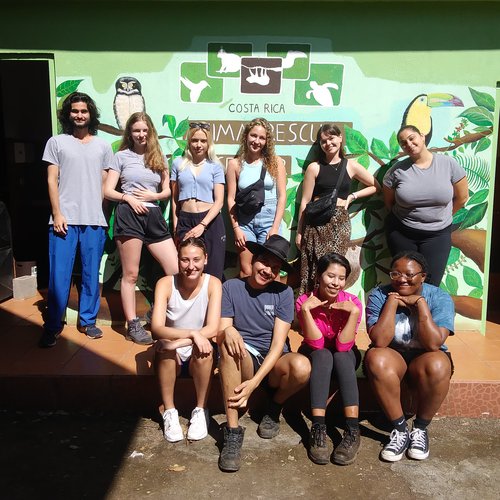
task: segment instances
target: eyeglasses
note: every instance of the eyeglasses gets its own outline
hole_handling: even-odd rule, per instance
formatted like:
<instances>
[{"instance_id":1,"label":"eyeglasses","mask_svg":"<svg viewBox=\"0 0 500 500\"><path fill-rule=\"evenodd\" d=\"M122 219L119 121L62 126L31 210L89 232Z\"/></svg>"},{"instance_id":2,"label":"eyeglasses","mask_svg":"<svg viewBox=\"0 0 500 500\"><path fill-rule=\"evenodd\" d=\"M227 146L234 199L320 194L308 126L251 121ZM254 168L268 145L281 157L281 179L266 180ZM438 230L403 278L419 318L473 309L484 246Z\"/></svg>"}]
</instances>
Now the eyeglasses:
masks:
<instances>
[{"instance_id":1,"label":"eyeglasses","mask_svg":"<svg viewBox=\"0 0 500 500\"><path fill-rule=\"evenodd\" d=\"M416 275L423 274L423 271L411 274L404 274L396 271L392 271L388 273L390 274L389 275L392 280L398 280L402 278L404 278L409 281L413 279Z\"/></svg>"},{"instance_id":2,"label":"eyeglasses","mask_svg":"<svg viewBox=\"0 0 500 500\"><path fill-rule=\"evenodd\" d=\"M203 122L190 122L189 124L189 128L199 128L207 130L211 129L210 128L210 124Z\"/></svg>"}]
</instances>

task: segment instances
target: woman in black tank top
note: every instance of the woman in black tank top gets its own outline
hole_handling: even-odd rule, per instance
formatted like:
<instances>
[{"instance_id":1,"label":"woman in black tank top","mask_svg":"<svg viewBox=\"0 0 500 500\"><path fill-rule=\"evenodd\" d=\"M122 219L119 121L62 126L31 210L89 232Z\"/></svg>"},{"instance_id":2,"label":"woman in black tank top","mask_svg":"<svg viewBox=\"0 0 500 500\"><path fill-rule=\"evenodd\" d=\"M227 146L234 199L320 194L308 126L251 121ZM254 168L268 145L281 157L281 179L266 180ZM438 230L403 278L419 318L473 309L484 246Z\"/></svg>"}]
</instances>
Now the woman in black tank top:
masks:
<instances>
[{"instance_id":1,"label":"woman in black tank top","mask_svg":"<svg viewBox=\"0 0 500 500\"><path fill-rule=\"evenodd\" d=\"M316 284L316 269L319 258L326 253L335 252L345 256L350 239L351 226L347 209L355 199L372 195L380 189L378 182L364 167L354 160L347 160L347 170L341 185L337 189L337 209L329 222L321 226L310 226L304 219L304 210L308 202L324 196L329 196L336 187L341 174L341 166L342 160L345 156L342 147L342 133L338 126L328 123L321 126L317 134L316 142L320 147L318 161L309 164L306 170L303 182L296 240L297 247L301 252L301 274L300 293L310 292ZM354 193L349 193L352 178L357 180L366 187Z\"/></svg>"}]
</instances>

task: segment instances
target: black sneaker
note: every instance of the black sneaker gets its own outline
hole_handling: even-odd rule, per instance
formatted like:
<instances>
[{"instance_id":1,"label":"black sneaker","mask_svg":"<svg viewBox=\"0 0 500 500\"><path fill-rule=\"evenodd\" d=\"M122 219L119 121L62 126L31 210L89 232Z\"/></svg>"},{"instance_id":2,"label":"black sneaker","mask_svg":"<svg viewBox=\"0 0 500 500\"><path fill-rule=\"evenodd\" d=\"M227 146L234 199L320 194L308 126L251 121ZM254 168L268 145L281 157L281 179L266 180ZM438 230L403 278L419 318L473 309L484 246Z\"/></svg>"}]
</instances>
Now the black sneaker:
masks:
<instances>
[{"instance_id":1,"label":"black sneaker","mask_svg":"<svg viewBox=\"0 0 500 500\"><path fill-rule=\"evenodd\" d=\"M93 339L97 339L103 337L103 333L101 329L99 328L94 324L95 325L79 326L78 326L77 330L84 334L88 337Z\"/></svg>"},{"instance_id":2,"label":"black sneaker","mask_svg":"<svg viewBox=\"0 0 500 500\"><path fill-rule=\"evenodd\" d=\"M56 343L57 339L61 332L61 330L57 331L59 332L54 332L44 329L38 345L39 345L40 348L50 348L56 345Z\"/></svg>"},{"instance_id":3,"label":"black sneaker","mask_svg":"<svg viewBox=\"0 0 500 500\"><path fill-rule=\"evenodd\" d=\"M279 415L277 418L277 420L273 419L270 415L266 414L262 419L258 427L257 432L260 437L264 439L271 439L278 435L280 431Z\"/></svg>"},{"instance_id":4,"label":"black sneaker","mask_svg":"<svg viewBox=\"0 0 500 500\"><path fill-rule=\"evenodd\" d=\"M346 429L344 432L343 437L341 441L334 451L333 456L333 462L338 465L350 465L355 461L360 445L360 434L359 429Z\"/></svg>"},{"instance_id":5,"label":"black sneaker","mask_svg":"<svg viewBox=\"0 0 500 500\"><path fill-rule=\"evenodd\" d=\"M409 437L410 441L408 452L408 457L417 460L423 460L429 457L429 440L428 436L427 429L420 429L414 427Z\"/></svg>"},{"instance_id":6,"label":"black sneaker","mask_svg":"<svg viewBox=\"0 0 500 500\"><path fill-rule=\"evenodd\" d=\"M235 472L240 469L241 459L241 451L244 435L244 429L240 426L237 428L232 428L224 427L224 444L218 460L218 465L221 470L227 472Z\"/></svg>"},{"instance_id":7,"label":"black sneaker","mask_svg":"<svg viewBox=\"0 0 500 500\"><path fill-rule=\"evenodd\" d=\"M394 429L390 435L390 439L389 443L385 446L380 455L383 460L391 462L395 462L400 460L407 449L409 445L410 441L410 437L408 429L403 432Z\"/></svg>"},{"instance_id":8,"label":"black sneaker","mask_svg":"<svg viewBox=\"0 0 500 500\"><path fill-rule=\"evenodd\" d=\"M329 451L327 441L327 429L325 424L313 423L311 427L308 454L309 458L315 463L321 465L329 464Z\"/></svg>"},{"instance_id":9,"label":"black sneaker","mask_svg":"<svg viewBox=\"0 0 500 500\"><path fill-rule=\"evenodd\" d=\"M126 340L131 340L137 344L144 345L148 345L153 344L153 340L151 334L144 329L138 317L128 322L128 326L126 336Z\"/></svg>"}]
</instances>

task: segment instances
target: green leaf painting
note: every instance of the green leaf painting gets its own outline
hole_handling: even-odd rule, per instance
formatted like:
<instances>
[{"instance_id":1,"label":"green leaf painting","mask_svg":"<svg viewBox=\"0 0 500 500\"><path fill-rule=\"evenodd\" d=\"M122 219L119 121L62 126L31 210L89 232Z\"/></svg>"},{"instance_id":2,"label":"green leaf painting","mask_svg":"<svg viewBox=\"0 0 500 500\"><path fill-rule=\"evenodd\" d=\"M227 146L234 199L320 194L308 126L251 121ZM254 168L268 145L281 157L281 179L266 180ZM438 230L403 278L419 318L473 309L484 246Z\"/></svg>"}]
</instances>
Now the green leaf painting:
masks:
<instances>
[{"instance_id":1,"label":"green leaf painting","mask_svg":"<svg viewBox=\"0 0 500 500\"><path fill-rule=\"evenodd\" d=\"M459 261L460 255L460 251L458 248L452 247L450 251L449 258L448 256L447 266L454 264Z\"/></svg>"},{"instance_id":2,"label":"green leaf painting","mask_svg":"<svg viewBox=\"0 0 500 500\"><path fill-rule=\"evenodd\" d=\"M357 160L363 167L367 169L369 167L370 163L370 156L366 153L361 155L357 158Z\"/></svg>"},{"instance_id":3,"label":"green leaf painting","mask_svg":"<svg viewBox=\"0 0 500 500\"><path fill-rule=\"evenodd\" d=\"M460 117L464 117L474 124L481 126L492 126L494 120L493 116L490 111L483 107L477 106L467 109L458 116Z\"/></svg>"},{"instance_id":4,"label":"green leaf painting","mask_svg":"<svg viewBox=\"0 0 500 500\"><path fill-rule=\"evenodd\" d=\"M118 141L114 141L111 145L114 154L115 153L119 150L119 149L121 142L121 140L116 140Z\"/></svg>"},{"instance_id":5,"label":"green leaf painting","mask_svg":"<svg viewBox=\"0 0 500 500\"><path fill-rule=\"evenodd\" d=\"M445 281L446 287L451 295L457 295L458 291L458 281L456 277L450 274L447 274Z\"/></svg>"},{"instance_id":6,"label":"green leaf painting","mask_svg":"<svg viewBox=\"0 0 500 500\"><path fill-rule=\"evenodd\" d=\"M163 115L162 120L162 125L168 124L167 125L169 130L173 137L175 132L176 124L176 120L175 116L171 115Z\"/></svg>"},{"instance_id":7,"label":"green leaf painting","mask_svg":"<svg viewBox=\"0 0 500 500\"><path fill-rule=\"evenodd\" d=\"M478 272L471 268L467 266L464 266L463 271L463 276L465 283L472 287L478 288L482 288L483 285L481 277Z\"/></svg>"},{"instance_id":8,"label":"green leaf painting","mask_svg":"<svg viewBox=\"0 0 500 500\"><path fill-rule=\"evenodd\" d=\"M477 143L475 150L476 153L478 153L485 150L489 148L491 144L491 140L487 137L482 137Z\"/></svg>"},{"instance_id":9,"label":"green leaf painting","mask_svg":"<svg viewBox=\"0 0 500 500\"><path fill-rule=\"evenodd\" d=\"M376 286L377 280L377 276L375 266L370 266L365 269L365 270L362 276L362 285L364 292L368 292Z\"/></svg>"},{"instance_id":10,"label":"green leaf painting","mask_svg":"<svg viewBox=\"0 0 500 500\"><path fill-rule=\"evenodd\" d=\"M391 157L391 153L387 147L384 143L384 142L378 139L374 138L372 141L371 146L371 150L373 154L382 159L385 159L390 160L392 156Z\"/></svg>"},{"instance_id":11,"label":"green leaf painting","mask_svg":"<svg viewBox=\"0 0 500 500\"><path fill-rule=\"evenodd\" d=\"M352 154L359 155L366 153L368 150L368 142L362 133L346 125L345 125L344 129L346 138L346 145L349 150Z\"/></svg>"},{"instance_id":12,"label":"green leaf painting","mask_svg":"<svg viewBox=\"0 0 500 500\"><path fill-rule=\"evenodd\" d=\"M79 85L79 84L84 80L81 79L77 80L67 80L58 85L56 89L56 94L58 98L64 97L76 91Z\"/></svg>"},{"instance_id":13,"label":"green leaf painting","mask_svg":"<svg viewBox=\"0 0 500 500\"><path fill-rule=\"evenodd\" d=\"M494 112L495 106L495 102L494 98L490 95L473 89L469 87L469 90L474 101L477 105L486 108L489 112Z\"/></svg>"},{"instance_id":14,"label":"green leaf painting","mask_svg":"<svg viewBox=\"0 0 500 500\"><path fill-rule=\"evenodd\" d=\"M175 130L174 135L174 137L178 138L182 138L185 135L189 128L189 119L185 118L187 119L182 120L179 124Z\"/></svg>"},{"instance_id":15,"label":"green leaf painting","mask_svg":"<svg viewBox=\"0 0 500 500\"><path fill-rule=\"evenodd\" d=\"M469 227L473 226L479 223L483 218L486 213L487 207L487 201L478 205L473 206L468 212L461 224L459 229L465 229Z\"/></svg>"},{"instance_id":16,"label":"green leaf painting","mask_svg":"<svg viewBox=\"0 0 500 500\"><path fill-rule=\"evenodd\" d=\"M482 298L483 294L483 288L476 288L470 291L472 292L469 293L469 297L478 298L478 299Z\"/></svg>"},{"instance_id":17,"label":"green leaf painting","mask_svg":"<svg viewBox=\"0 0 500 500\"><path fill-rule=\"evenodd\" d=\"M391 158L393 158L399 153L400 147L399 143L398 142L397 137L395 132L393 132L391 136L389 141L389 145L391 156Z\"/></svg>"},{"instance_id":18,"label":"green leaf painting","mask_svg":"<svg viewBox=\"0 0 500 500\"><path fill-rule=\"evenodd\" d=\"M482 189L471 195L466 205L469 206L481 203L485 201L488 197L489 193L489 189Z\"/></svg>"}]
</instances>

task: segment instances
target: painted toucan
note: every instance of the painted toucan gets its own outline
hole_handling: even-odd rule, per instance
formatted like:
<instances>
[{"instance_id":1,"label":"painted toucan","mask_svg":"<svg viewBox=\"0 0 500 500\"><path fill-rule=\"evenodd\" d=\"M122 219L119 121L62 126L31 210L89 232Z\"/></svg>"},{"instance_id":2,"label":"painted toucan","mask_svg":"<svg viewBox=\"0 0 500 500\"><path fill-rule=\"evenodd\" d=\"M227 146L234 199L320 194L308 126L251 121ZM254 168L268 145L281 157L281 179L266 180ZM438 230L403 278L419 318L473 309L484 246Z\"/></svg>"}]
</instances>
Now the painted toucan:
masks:
<instances>
[{"instance_id":1,"label":"painted toucan","mask_svg":"<svg viewBox=\"0 0 500 500\"><path fill-rule=\"evenodd\" d=\"M445 93L431 93L429 94L420 94L413 99L405 110L401 126L412 125L418 128L425 137L425 144L428 145L432 136L432 127L431 108L446 106L463 107L463 102L457 97L451 94Z\"/></svg>"}]
</instances>

